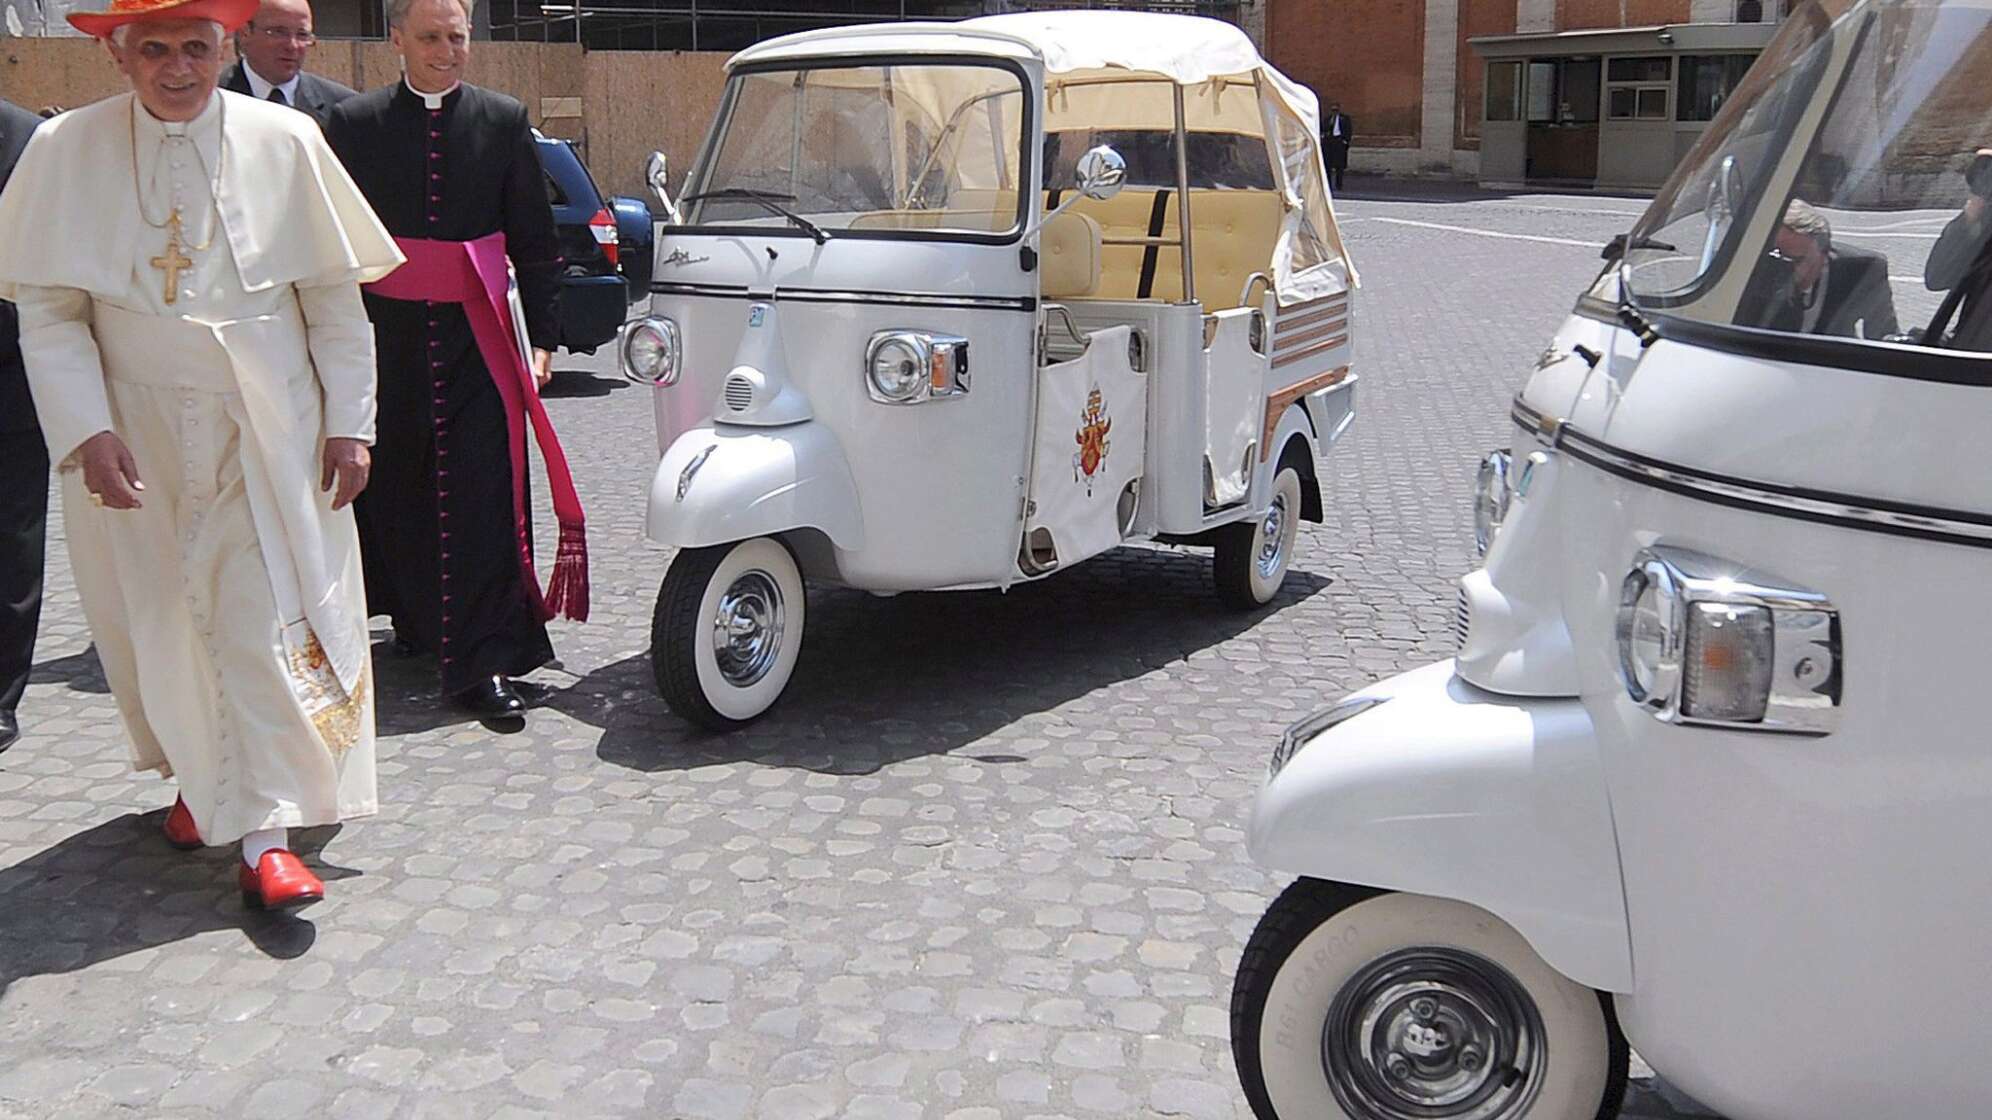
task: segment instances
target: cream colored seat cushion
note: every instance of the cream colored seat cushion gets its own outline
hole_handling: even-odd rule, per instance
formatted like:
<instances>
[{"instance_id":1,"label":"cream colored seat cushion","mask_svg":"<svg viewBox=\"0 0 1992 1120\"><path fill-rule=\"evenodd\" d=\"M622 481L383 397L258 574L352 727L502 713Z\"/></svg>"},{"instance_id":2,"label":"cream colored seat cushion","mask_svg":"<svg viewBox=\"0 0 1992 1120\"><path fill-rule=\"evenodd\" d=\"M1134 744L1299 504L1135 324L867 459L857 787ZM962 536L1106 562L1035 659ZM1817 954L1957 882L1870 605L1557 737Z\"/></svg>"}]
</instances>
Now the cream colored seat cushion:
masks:
<instances>
[{"instance_id":1,"label":"cream colored seat cushion","mask_svg":"<svg viewBox=\"0 0 1992 1120\"><path fill-rule=\"evenodd\" d=\"M1101 275L1102 234L1100 225L1090 217L1069 210L1058 215L1045 225L1040 232L1040 259L1042 271L1042 295L1048 299L1069 299L1090 297L1098 291Z\"/></svg>"}]
</instances>

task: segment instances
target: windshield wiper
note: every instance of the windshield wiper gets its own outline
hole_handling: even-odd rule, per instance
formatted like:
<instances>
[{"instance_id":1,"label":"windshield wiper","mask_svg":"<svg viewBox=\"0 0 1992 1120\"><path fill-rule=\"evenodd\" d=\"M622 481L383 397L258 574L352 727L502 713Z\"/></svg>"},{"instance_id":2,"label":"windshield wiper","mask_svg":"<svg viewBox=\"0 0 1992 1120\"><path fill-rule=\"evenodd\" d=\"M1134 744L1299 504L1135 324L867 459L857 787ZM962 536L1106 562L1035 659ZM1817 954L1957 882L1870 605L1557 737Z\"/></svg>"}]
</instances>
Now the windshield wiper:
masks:
<instances>
[{"instance_id":1,"label":"windshield wiper","mask_svg":"<svg viewBox=\"0 0 1992 1120\"><path fill-rule=\"evenodd\" d=\"M1608 261L1620 259L1629 250L1651 250L1667 252L1678 252L1677 246L1648 237L1630 238L1625 234L1617 234L1601 248L1600 257Z\"/></svg>"},{"instance_id":2,"label":"windshield wiper","mask_svg":"<svg viewBox=\"0 0 1992 1120\"><path fill-rule=\"evenodd\" d=\"M709 191L697 192L683 196L679 201L683 203L707 199L740 200L753 202L787 219L809 234L818 245L825 243L831 235L825 230L780 203L796 201L794 195L759 191L745 188L729 187Z\"/></svg>"}]
</instances>

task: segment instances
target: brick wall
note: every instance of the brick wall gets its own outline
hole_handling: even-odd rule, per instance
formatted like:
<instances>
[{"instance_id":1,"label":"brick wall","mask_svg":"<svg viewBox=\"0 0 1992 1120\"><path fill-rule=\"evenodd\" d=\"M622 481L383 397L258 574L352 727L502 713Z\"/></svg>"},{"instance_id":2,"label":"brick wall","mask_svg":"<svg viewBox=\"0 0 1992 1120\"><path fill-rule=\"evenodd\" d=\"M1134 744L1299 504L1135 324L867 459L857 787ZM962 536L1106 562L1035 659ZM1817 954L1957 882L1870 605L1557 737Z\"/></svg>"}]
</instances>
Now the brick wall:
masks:
<instances>
[{"instance_id":1,"label":"brick wall","mask_svg":"<svg viewBox=\"0 0 1992 1120\"><path fill-rule=\"evenodd\" d=\"M1423 72L1424 0L1266 0L1266 41L1268 60L1290 77L1313 88L1325 106L1338 99L1354 121L1358 144L1363 147L1416 148L1420 145Z\"/></svg>"},{"instance_id":2,"label":"brick wall","mask_svg":"<svg viewBox=\"0 0 1992 1120\"><path fill-rule=\"evenodd\" d=\"M1468 38L1490 35L1513 34L1517 29L1517 6L1514 0L1459 0L1459 20L1457 42L1456 81L1457 96L1455 118L1454 143L1455 149L1478 150L1485 96L1485 62L1468 44Z\"/></svg>"},{"instance_id":3,"label":"brick wall","mask_svg":"<svg viewBox=\"0 0 1992 1120\"><path fill-rule=\"evenodd\" d=\"M1556 30L1569 30L1643 26L1688 23L1691 17L1691 0L1556 0Z\"/></svg>"}]
</instances>

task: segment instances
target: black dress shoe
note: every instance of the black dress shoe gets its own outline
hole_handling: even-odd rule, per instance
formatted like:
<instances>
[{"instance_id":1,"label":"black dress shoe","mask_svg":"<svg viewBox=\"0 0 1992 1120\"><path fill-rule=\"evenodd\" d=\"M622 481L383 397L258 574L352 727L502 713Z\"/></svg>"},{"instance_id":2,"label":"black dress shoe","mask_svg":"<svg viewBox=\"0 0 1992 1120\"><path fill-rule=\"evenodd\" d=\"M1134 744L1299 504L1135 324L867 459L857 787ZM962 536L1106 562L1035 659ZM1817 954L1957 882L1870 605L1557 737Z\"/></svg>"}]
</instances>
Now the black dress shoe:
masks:
<instances>
[{"instance_id":1,"label":"black dress shoe","mask_svg":"<svg viewBox=\"0 0 1992 1120\"><path fill-rule=\"evenodd\" d=\"M509 680L501 675L495 675L487 681L458 693L455 698L456 705L463 710L484 719L521 719L526 711L526 705Z\"/></svg>"},{"instance_id":2,"label":"black dress shoe","mask_svg":"<svg viewBox=\"0 0 1992 1120\"><path fill-rule=\"evenodd\" d=\"M0 752L4 752L19 736L19 725L15 711L0 709Z\"/></svg>"}]
</instances>

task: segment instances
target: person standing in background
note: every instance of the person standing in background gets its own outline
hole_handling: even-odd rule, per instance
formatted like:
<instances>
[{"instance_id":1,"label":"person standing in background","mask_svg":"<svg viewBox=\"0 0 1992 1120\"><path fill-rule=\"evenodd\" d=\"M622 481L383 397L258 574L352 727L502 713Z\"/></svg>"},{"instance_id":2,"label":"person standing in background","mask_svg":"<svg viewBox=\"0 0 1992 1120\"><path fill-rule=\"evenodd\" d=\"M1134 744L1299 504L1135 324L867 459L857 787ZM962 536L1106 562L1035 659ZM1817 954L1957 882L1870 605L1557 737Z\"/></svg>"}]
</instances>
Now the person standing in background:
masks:
<instances>
[{"instance_id":1,"label":"person standing in background","mask_svg":"<svg viewBox=\"0 0 1992 1120\"><path fill-rule=\"evenodd\" d=\"M1322 144L1332 191L1339 192L1343 186L1343 178L1347 167L1349 151L1353 141L1353 121L1342 109L1338 100L1330 103L1328 111L1322 118Z\"/></svg>"},{"instance_id":2,"label":"person standing in background","mask_svg":"<svg viewBox=\"0 0 1992 1120\"><path fill-rule=\"evenodd\" d=\"M6 750L19 736L17 709L30 675L42 599L49 464L19 349L17 313L12 303L0 300L0 751ZM4 188L40 117L0 99L0 192Z\"/></svg>"},{"instance_id":3,"label":"person standing in background","mask_svg":"<svg viewBox=\"0 0 1992 1120\"><path fill-rule=\"evenodd\" d=\"M355 91L343 84L303 71L307 57L316 40L311 9L307 0L263 0L254 18L235 37L238 59L223 78L222 88L305 111L322 125L333 106L355 95Z\"/></svg>"}]
</instances>

